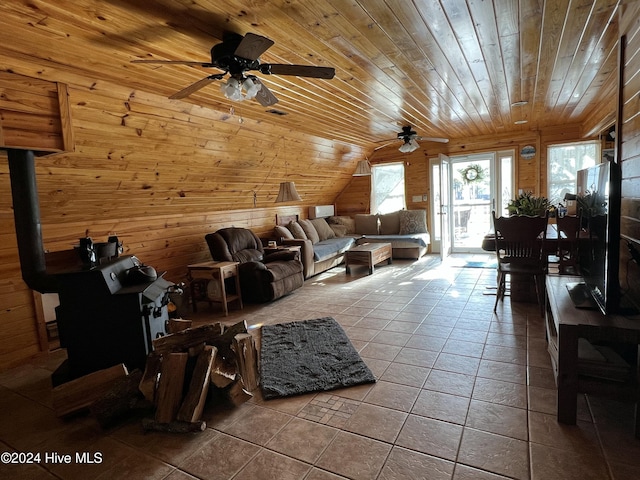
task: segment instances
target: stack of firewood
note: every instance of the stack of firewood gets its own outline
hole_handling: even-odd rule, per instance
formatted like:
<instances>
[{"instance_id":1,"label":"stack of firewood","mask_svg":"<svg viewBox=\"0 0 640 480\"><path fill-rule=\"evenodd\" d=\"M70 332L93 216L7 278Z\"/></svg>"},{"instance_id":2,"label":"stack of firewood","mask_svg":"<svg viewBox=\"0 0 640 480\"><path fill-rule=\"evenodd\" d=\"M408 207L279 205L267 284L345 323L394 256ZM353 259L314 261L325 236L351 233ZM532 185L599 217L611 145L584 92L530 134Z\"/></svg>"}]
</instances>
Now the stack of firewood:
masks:
<instances>
[{"instance_id":1,"label":"stack of firewood","mask_svg":"<svg viewBox=\"0 0 640 480\"><path fill-rule=\"evenodd\" d=\"M227 328L220 323L210 324L194 328L188 328L154 340L154 352L150 354L139 387L146 399L156 405L155 418L143 420L144 429L151 429L173 431L191 431L204 429L205 425L201 417L210 387L214 388L236 406L252 398L251 392L258 387L257 358L254 338L247 331L247 324L243 321Z\"/></svg>"},{"instance_id":2,"label":"stack of firewood","mask_svg":"<svg viewBox=\"0 0 640 480\"><path fill-rule=\"evenodd\" d=\"M154 350L148 357L144 373L137 370L129 373L124 365L115 366L60 385L53 390L54 408L60 417L88 408L102 426L107 428L134 411L144 412L143 427L147 430L178 432L203 431L207 426L201 418L209 394L213 392L237 406L252 397L251 392L258 387L257 356L254 337L248 333L245 321L227 327L217 323L191 328L191 321L171 319L168 326L169 335L154 340Z\"/></svg>"}]
</instances>

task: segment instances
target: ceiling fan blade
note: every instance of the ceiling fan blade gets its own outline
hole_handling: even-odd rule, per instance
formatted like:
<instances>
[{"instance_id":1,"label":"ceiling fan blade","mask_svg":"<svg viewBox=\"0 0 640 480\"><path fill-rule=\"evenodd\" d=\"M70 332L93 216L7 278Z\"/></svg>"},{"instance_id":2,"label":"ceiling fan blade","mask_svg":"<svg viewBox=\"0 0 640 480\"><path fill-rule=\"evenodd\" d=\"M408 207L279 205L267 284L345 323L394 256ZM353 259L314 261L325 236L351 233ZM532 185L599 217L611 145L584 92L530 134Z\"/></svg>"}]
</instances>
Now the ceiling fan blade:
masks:
<instances>
[{"instance_id":1,"label":"ceiling fan blade","mask_svg":"<svg viewBox=\"0 0 640 480\"><path fill-rule=\"evenodd\" d=\"M257 77L253 78L254 83L260 84L261 88L256 95L255 99L263 106L268 106L273 105L278 102L278 100L273 93L269 90L265 84L260 81Z\"/></svg>"},{"instance_id":2,"label":"ceiling fan blade","mask_svg":"<svg viewBox=\"0 0 640 480\"><path fill-rule=\"evenodd\" d=\"M274 64L262 64L260 70L261 72L266 74L287 75L316 78L331 79L335 76L335 69L332 67L326 67L302 65Z\"/></svg>"},{"instance_id":3,"label":"ceiling fan blade","mask_svg":"<svg viewBox=\"0 0 640 480\"><path fill-rule=\"evenodd\" d=\"M184 98L194 93L200 89L204 87L210 83L221 78L221 75L212 75L202 79L171 95L168 99L179 99Z\"/></svg>"},{"instance_id":4,"label":"ceiling fan blade","mask_svg":"<svg viewBox=\"0 0 640 480\"><path fill-rule=\"evenodd\" d=\"M421 141L426 141L442 143L448 143L450 139L445 138L433 137L428 137L418 136L414 139Z\"/></svg>"},{"instance_id":5,"label":"ceiling fan blade","mask_svg":"<svg viewBox=\"0 0 640 480\"><path fill-rule=\"evenodd\" d=\"M131 63L135 63L158 64L166 64L187 65L200 66L208 68L215 67L212 63L204 62L191 61L171 60L132 60Z\"/></svg>"},{"instance_id":6,"label":"ceiling fan blade","mask_svg":"<svg viewBox=\"0 0 640 480\"><path fill-rule=\"evenodd\" d=\"M397 140L392 140L394 141L385 141L387 142L374 148L374 151L376 151L385 147L392 144L397 143Z\"/></svg>"},{"instance_id":7,"label":"ceiling fan blade","mask_svg":"<svg viewBox=\"0 0 640 480\"><path fill-rule=\"evenodd\" d=\"M246 59L253 60L257 60L257 58L275 43L273 41L265 37L251 33L247 33L239 44L234 53L237 56Z\"/></svg>"}]
</instances>

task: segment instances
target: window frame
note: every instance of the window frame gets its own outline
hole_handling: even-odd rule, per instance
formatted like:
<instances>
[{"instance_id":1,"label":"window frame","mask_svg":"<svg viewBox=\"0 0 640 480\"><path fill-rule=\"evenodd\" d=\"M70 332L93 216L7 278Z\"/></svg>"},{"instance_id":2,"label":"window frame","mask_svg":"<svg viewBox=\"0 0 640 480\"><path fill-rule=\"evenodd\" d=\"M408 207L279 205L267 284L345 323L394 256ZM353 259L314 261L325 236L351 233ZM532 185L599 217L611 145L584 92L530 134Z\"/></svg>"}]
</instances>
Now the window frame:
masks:
<instances>
[{"instance_id":1,"label":"window frame","mask_svg":"<svg viewBox=\"0 0 640 480\"><path fill-rule=\"evenodd\" d=\"M383 163L372 165L371 187L370 204L370 212L373 214L384 213L388 213L406 208L406 171L404 162L390 162L386 163ZM376 191L376 178L384 168L397 167L399 166L402 170L402 185L401 202L397 202L403 204L398 208L394 208L388 212L384 208L385 212L380 212L379 209L383 202L378 203L378 195ZM399 187L397 184L393 190ZM398 197L401 195L393 195ZM385 197L389 199L389 196Z\"/></svg>"},{"instance_id":2,"label":"window frame","mask_svg":"<svg viewBox=\"0 0 640 480\"><path fill-rule=\"evenodd\" d=\"M594 158L594 164L601 163L602 148L600 141L594 139L594 140L577 141L571 142L550 144L547 146L546 169L546 197L555 205L564 201L563 197L556 199L552 193L552 186L566 184L571 180L575 185L575 178L578 171L591 165L576 165L573 179L568 179L561 181L553 181L553 179L558 177L558 174L552 171L553 164L552 161L552 150L555 148L563 148L588 145L592 145L595 147ZM575 187L568 193L575 193Z\"/></svg>"}]
</instances>

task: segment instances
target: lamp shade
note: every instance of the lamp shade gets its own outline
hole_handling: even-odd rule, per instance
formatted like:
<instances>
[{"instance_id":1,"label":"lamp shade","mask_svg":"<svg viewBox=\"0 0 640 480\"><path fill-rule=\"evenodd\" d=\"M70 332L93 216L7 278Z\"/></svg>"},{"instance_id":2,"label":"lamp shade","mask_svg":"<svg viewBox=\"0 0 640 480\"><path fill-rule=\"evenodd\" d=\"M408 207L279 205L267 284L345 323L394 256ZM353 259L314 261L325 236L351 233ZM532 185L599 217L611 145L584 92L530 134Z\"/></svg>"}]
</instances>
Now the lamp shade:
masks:
<instances>
[{"instance_id":1,"label":"lamp shade","mask_svg":"<svg viewBox=\"0 0 640 480\"><path fill-rule=\"evenodd\" d=\"M287 202L298 201L302 200L296 189L294 182L288 181L290 182L281 182L278 195L275 201L277 203L282 203Z\"/></svg>"},{"instance_id":2,"label":"lamp shade","mask_svg":"<svg viewBox=\"0 0 640 480\"><path fill-rule=\"evenodd\" d=\"M357 165L355 172L354 171L353 176L369 176L372 174L371 170L371 166L367 160L360 160Z\"/></svg>"}]
</instances>

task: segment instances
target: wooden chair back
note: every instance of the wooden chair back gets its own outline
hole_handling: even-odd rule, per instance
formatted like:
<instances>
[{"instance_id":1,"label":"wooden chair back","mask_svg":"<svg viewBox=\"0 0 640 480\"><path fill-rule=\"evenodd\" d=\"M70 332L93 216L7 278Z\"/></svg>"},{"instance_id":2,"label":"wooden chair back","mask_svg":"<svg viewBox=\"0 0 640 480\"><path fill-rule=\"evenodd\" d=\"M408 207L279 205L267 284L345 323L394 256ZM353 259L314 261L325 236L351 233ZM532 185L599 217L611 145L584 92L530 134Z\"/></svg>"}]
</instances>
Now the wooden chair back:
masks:
<instances>
[{"instance_id":1,"label":"wooden chair back","mask_svg":"<svg viewBox=\"0 0 640 480\"><path fill-rule=\"evenodd\" d=\"M499 263L538 265L547 264L544 252L544 243L546 239L548 215L542 216L527 216L497 217L494 210L493 215L497 259Z\"/></svg>"},{"instance_id":2,"label":"wooden chair back","mask_svg":"<svg viewBox=\"0 0 640 480\"><path fill-rule=\"evenodd\" d=\"M558 240L565 240L576 241L579 235L581 227L581 217L578 215L566 215L556 219L558 230Z\"/></svg>"}]
</instances>

